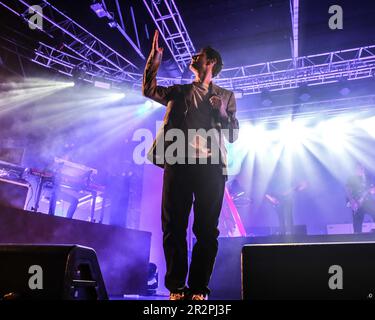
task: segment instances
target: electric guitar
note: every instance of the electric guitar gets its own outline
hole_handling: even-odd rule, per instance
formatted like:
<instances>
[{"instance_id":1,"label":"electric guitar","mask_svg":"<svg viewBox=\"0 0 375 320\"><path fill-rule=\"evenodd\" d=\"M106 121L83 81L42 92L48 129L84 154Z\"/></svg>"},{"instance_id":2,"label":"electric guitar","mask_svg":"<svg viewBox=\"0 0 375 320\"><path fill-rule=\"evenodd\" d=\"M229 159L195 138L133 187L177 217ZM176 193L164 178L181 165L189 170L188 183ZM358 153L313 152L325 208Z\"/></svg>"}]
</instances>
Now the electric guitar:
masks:
<instances>
[{"instance_id":1,"label":"electric guitar","mask_svg":"<svg viewBox=\"0 0 375 320\"><path fill-rule=\"evenodd\" d=\"M293 194L291 193L302 191L308 187L308 183L305 181L303 181L299 183L299 184L292 188L282 194L282 196L287 196ZM275 207L279 206L282 201L273 195L267 193L266 195L265 193L265 198Z\"/></svg>"},{"instance_id":2,"label":"electric guitar","mask_svg":"<svg viewBox=\"0 0 375 320\"><path fill-rule=\"evenodd\" d=\"M364 191L361 195L357 200L353 198L351 199L348 198L347 202L346 207L351 208L354 214L355 214L362 205L365 200L369 194L375 194L375 187L373 186L371 186L371 187Z\"/></svg>"}]
</instances>

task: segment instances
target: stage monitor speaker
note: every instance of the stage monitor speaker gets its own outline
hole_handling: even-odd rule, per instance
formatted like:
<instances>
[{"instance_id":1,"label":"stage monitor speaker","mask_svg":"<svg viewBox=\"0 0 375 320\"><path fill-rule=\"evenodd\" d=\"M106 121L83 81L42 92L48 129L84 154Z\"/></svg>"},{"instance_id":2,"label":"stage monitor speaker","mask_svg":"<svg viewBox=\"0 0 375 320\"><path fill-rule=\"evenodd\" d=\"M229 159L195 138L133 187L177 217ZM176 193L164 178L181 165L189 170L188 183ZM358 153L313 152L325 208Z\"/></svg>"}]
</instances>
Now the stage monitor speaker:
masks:
<instances>
[{"instance_id":1,"label":"stage monitor speaker","mask_svg":"<svg viewBox=\"0 0 375 320\"><path fill-rule=\"evenodd\" d=\"M107 294L95 252L93 249L76 245L31 245L1 244L0 249L0 299L7 300L19 299L32 300L104 300L108 299Z\"/></svg>"},{"instance_id":2,"label":"stage monitor speaker","mask_svg":"<svg viewBox=\"0 0 375 320\"><path fill-rule=\"evenodd\" d=\"M358 299L375 299L375 242L339 243L284 244L245 245L242 249L242 299L247 300L335 300Z\"/></svg>"}]
</instances>

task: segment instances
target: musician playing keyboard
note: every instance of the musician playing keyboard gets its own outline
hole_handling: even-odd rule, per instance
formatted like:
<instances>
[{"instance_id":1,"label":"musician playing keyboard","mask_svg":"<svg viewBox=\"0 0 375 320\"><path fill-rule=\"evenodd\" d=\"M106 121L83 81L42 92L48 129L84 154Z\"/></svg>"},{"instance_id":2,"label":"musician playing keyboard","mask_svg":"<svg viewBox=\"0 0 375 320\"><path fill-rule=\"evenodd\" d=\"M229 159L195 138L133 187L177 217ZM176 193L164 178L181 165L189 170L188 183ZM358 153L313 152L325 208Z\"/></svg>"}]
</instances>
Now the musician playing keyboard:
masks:
<instances>
[{"instance_id":1,"label":"musician playing keyboard","mask_svg":"<svg viewBox=\"0 0 375 320\"><path fill-rule=\"evenodd\" d=\"M371 185L368 178L367 173L363 165L357 162L355 169L355 174L350 177L349 178L346 185L346 189L348 202L348 207L350 207L352 211L353 221L353 227L354 233L362 233L362 226L365 214L369 214L372 218L373 221L375 221L375 200L373 196L372 196L375 192L375 188Z\"/></svg>"}]
</instances>

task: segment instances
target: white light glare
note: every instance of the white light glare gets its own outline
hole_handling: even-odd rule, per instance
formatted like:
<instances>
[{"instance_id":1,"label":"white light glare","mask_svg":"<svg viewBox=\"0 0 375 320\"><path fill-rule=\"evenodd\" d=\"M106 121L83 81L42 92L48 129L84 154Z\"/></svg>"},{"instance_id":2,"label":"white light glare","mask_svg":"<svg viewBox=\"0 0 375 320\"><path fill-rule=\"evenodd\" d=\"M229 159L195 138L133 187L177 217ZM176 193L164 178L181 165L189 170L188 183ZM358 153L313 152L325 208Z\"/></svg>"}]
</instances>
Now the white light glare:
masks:
<instances>
[{"instance_id":1,"label":"white light glare","mask_svg":"<svg viewBox=\"0 0 375 320\"><path fill-rule=\"evenodd\" d=\"M110 100L113 101L115 101L123 99L125 97L125 93L112 93L110 96Z\"/></svg>"}]
</instances>

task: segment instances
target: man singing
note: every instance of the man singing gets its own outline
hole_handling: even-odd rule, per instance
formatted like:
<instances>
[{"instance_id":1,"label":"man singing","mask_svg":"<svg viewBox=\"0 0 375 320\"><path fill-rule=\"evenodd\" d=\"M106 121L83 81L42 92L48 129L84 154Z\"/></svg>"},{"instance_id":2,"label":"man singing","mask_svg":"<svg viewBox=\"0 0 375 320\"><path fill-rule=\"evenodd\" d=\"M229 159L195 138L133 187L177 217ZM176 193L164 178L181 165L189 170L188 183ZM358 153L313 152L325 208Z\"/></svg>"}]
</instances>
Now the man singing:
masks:
<instances>
[{"instance_id":1,"label":"man singing","mask_svg":"<svg viewBox=\"0 0 375 320\"><path fill-rule=\"evenodd\" d=\"M162 127L149 153L154 163L164 168L162 202L162 219L163 243L166 265L165 286L170 292L170 300L205 300L210 292L208 286L218 249L218 224L222 203L226 178L226 170L227 164L224 137L231 143L237 139L239 126L235 116L236 104L233 92L221 88L212 83L212 79L221 71L223 64L220 54L210 47L204 48L192 58L190 69L196 77L191 84L166 87L158 86L155 78L162 59L163 50L158 43L158 31L155 31L151 52L145 68L143 82L143 94L167 107ZM193 231L197 240L193 249L187 284L188 264L186 235L190 210L194 205L194 220ZM183 156L168 153L168 147L173 143L164 137L172 130L182 132L184 136ZM215 134L204 134L208 132ZM162 143L163 147L158 146Z\"/></svg>"}]
</instances>

